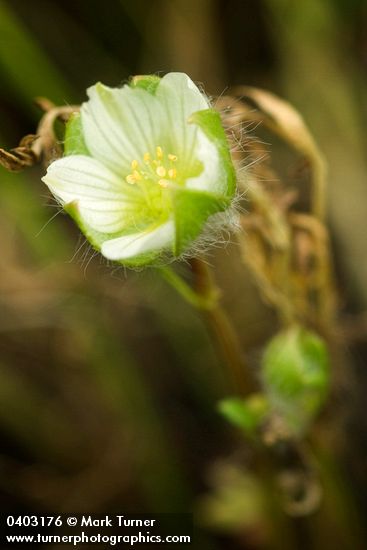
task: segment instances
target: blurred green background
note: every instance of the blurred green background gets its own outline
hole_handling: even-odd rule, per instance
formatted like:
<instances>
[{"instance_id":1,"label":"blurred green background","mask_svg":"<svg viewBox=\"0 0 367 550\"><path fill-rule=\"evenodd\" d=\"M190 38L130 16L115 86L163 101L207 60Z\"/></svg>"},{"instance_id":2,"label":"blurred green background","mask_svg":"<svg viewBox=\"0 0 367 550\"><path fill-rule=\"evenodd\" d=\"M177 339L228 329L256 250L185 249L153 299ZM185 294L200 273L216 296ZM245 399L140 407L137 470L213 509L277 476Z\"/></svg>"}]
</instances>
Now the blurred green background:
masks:
<instances>
[{"instance_id":1,"label":"blurred green background","mask_svg":"<svg viewBox=\"0 0 367 550\"><path fill-rule=\"evenodd\" d=\"M40 179L43 170L37 167L21 174L9 174L1 168L0 341L0 510L43 512L193 511L212 484L225 484L222 463L237 452L237 434L215 412L215 401L227 394L228 381L201 318L151 270L135 274L109 266L88 248L71 221L58 211ZM341 388L334 412L338 463L350 492L348 504L335 505L335 514L318 514L307 538L298 537L304 548L365 548L361 534L353 538L354 525L344 508L358 519L367 505L367 417L364 404L367 387L366 355L367 257L366 239L367 201L367 3L363 0L70 0L53 2L45 0L0 0L0 147L15 147L23 135L34 132L40 114L31 100L42 95L61 105L84 102L86 88L98 81L117 87L134 74L185 71L211 95L224 94L229 86L244 84L267 88L292 102L305 117L327 159L329 167L328 209L341 301L341 323L349 328L339 383ZM238 326L251 364L255 370L261 347L276 327L275 314L262 303L250 275L236 266L237 248L232 244L211 254L225 295L225 304ZM244 529L220 531L202 528L196 548L221 549L284 547L272 545L264 534L267 522L255 508L250 481L238 499L250 494ZM228 489L230 503L238 497Z\"/></svg>"}]
</instances>

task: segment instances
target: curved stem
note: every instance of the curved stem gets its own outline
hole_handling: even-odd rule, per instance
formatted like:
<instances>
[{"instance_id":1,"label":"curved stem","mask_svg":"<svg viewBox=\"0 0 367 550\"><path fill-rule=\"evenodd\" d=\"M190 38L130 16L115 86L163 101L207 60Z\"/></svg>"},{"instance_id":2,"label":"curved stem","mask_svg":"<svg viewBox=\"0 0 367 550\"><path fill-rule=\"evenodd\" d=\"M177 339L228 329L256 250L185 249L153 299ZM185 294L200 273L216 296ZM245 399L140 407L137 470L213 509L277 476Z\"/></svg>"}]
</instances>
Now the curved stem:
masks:
<instances>
[{"instance_id":1,"label":"curved stem","mask_svg":"<svg viewBox=\"0 0 367 550\"><path fill-rule=\"evenodd\" d=\"M255 385L248 368L245 364L242 348L235 329L229 317L220 304L219 298L220 294L209 266L204 262L197 258L192 258L190 263L194 277L194 286L197 293L202 296L216 295L216 299L212 304L211 308L205 310L205 316L212 332L216 339L217 344L231 372L232 383L235 391L243 395L247 395L256 389Z\"/></svg>"},{"instance_id":2,"label":"curved stem","mask_svg":"<svg viewBox=\"0 0 367 550\"><path fill-rule=\"evenodd\" d=\"M204 296L204 295L198 293L187 284L185 280L175 273L172 268L168 267L160 267L158 270L164 278L186 301L191 305L198 309L203 310L210 309L213 307L213 303L217 301L217 295L213 293Z\"/></svg>"},{"instance_id":3,"label":"curved stem","mask_svg":"<svg viewBox=\"0 0 367 550\"><path fill-rule=\"evenodd\" d=\"M191 288L188 284L169 268L161 268L160 270L165 279L192 305L203 312L212 333L215 338L218 347L230 371L233 389L237 394L246 395L253 391L255 387L254 381L251 379L249 371L246 367L240 343L235 330L229 317L221 306L219 301L220 293L209 268L201 259L191 259L190 262L194 279L194 288Z\"/></svg>"}]
</instances>

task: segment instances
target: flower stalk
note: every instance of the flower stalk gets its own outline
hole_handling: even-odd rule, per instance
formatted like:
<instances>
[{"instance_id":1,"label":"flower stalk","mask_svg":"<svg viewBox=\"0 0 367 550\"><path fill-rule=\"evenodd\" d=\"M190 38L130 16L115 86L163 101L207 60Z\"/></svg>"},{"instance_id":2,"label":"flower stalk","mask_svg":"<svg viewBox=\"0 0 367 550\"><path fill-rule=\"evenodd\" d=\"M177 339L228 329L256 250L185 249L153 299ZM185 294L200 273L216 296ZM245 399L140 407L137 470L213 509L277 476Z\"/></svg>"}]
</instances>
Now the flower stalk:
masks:
<instances>
[{"instance_id":1,"label":"flower stalk","mask_svg":"<svg viewBox=\"0 0 367 550\"><path fill-rule=\"evenodd\" d=\"M231 320L220 303L220 291L216 284L214 277L207 263L198 257L189 259L193 277L193 288L188 285L181 277L168 267L160 268L160 272L168 283L191 305L200 310L204 317L211 333L229 371L233 394L245 396L256 390L256 384L246 363L238 336Z\"/></svg>"},{"instance_id":2,"label":"flower stalk","mask_svg":"<svg viewBox=\"0 0 367 550\"><path fill-rule=\"evenodd\" d=\"M256 389L256 385L248 366L245 362L243 351L236 331L231 320L220 303L220 292L216 284L212 273L208 265L202 260L198 258L192 258L190 263L194 277L194 287L197 293L203 297L210 296L216 296L210 308L204 310L205 317L222 355L230 372L233 388L236 394L247 395Z\"/></svg>"}]
</instances>

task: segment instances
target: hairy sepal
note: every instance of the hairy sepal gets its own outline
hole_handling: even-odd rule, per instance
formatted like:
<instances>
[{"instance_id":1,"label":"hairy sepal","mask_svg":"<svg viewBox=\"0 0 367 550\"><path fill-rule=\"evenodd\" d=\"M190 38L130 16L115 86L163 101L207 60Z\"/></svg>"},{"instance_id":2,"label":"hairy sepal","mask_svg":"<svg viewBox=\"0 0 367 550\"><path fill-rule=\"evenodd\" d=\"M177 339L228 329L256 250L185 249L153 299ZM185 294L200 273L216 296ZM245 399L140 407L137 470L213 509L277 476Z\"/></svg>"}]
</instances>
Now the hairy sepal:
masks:
<instances>
[{"instance_id":1,"label":"hairy sepal","mask_svg":"<svg viewBox=\"0 0 367 550\"><path fill-rule=\"evenodd\" d=\"M227 209L230 203L229 199L224 197L220 197L210 193L182 188L183 189L176 189L173 193L173 202L175 225L175 235L174 252L175 256L180 256L200 234L209 217L219 212Z\"/></svg>"},{"instance_id":2,"label":"hairy sepal","mask_svg":"<svg viewBox=\"0 0 367 550\"><path fill-rule=\"evenodd\" d=\"M81 121L81 116L79 112L74 112L70 117L66 124L65 130L64 145L64 156L75 155L83 155L90 156L90 153L86 145L83 134L82 122Z\"/></svg>"},{"instance_id":3,"label":"hairy sepal","mask_svg":"<svg viewBox=\"0 0 367 550\"><path fill-rule=\"evenodd\" d=\"M216 148L219 155L222 169L218 177L224 178L222 184L225 197L229 198L233 198L236 188L236 175L230 152L228 140L221 122L219 113L213 109L205 109L194 113L190 116L189 123L197 125L200 129Z\"/></svg>"}]
</instances>

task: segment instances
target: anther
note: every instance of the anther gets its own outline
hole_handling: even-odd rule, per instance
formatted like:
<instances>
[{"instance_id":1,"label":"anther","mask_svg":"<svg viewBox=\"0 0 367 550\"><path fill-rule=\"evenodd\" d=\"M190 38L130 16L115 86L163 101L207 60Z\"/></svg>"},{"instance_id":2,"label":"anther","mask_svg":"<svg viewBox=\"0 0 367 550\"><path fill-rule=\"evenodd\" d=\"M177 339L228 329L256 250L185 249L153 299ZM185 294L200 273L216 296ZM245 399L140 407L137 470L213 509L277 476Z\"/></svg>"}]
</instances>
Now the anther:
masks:
<instances>
[{"instance_id":1,"label":"anther","mask_svg":"<svg viewBox=\"0 0 367 550\"><path fill-rule=\"evenodd\" d=\"M149 153L147 151L144 155L144 161L145 163L149 163L151 158Z\"/></svg>"},{"instance_id":2,"label":"anther","mask_svg":"<svg viewBox=\"0 0 367 550\"><path fill-rule=\"evenodd\" d=\"M175 179L177 175L177 170L174 168L172 168L168 170L168 175L171 179Z\"/></svg>"},{"instance_id":3,"label":"anther","mask_svg":"<svg viewBox=\"0 0 367 550\"><path fill-rule=\"evenodd\" d=\"M132 170L136 170L137 169L139 164L137 160L134 159L131 163L131 166Z\"/></svg>"},{"instance_id":4,"label":"anther","mask_svg":"<svg viewBox=\"0 0 367 550\"><path fill-rule=\"evenodd\" d=\"M135 178L133 174L129 174L126 178L127 183L131 184L135 184L136 182Z\"/></svg>"},{"instance_id":5,"label":"anther","mask_svg":"<svg viewBox=\"0 0 367 550\"><path fill-rule=\"evenodd\" d=\"M160 179L158 182L158 183L161 187L165 188L169 185L169 181L165 179Z\"/></svg>"},{"instance_id":6,"label":"anther","mask_svg":"<svg viewBox=\"0 0 367 550\"><path fill-rule=\"evenodd\" d=\"M162 166L158 166L156 170L157 175L161 177L165 177L166 175L166 169Z\"/></svg>"},{"instance_id":7,"label":"anther","mask_svg":"<svg viewBox=\"0 0 367 550\"><path fill-rule=\"evenodd\" d=\"M173 162L176 162L178 157L176 155L172 154L168 154L168 159Z\"/></svg>"},{"instance_id":8,"label":"anther","mask_svg":"<svg viewBox=\"0 0 367 550\"><path fill-rule=\"evenodd\" d=\"M142 179L142 177L139 171L135 170L133 172L133 176L136 181L138 181Z\"/></svg>"},{"instance_id":9,"label":"anther","mask_svg":"<svg viewBox=\"0 0 367 550\"><path fill-rule=\"evenodd\" d=\"M162 159L163 157L163 151L161 147L159 146L157 146L156 149L156 155L158 159Z\"/></svg>"}]
</instances>

